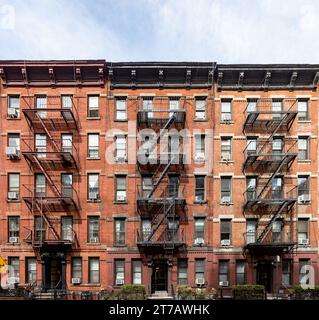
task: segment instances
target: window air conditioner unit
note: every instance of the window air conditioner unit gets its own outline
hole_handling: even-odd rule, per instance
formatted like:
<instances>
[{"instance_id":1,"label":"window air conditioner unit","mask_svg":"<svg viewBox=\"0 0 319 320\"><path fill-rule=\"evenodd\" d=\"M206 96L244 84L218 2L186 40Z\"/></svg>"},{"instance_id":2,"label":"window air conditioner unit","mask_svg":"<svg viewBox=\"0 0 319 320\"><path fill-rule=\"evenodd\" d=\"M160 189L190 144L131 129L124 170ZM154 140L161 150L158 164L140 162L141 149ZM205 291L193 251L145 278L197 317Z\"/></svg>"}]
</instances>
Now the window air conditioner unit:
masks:
<instances>
[{"instance_id":1,"label":"window air conditioner unit","mask_svg":"<svg viewBox=\"0 0 319 320\"><path fill-rule=\"evenodd\" d=\"M195 160L198 161L204 161L205 159L205 154L201 152L202 153L199 153L195 154Z\"/></svg>"},{"instance_id":2,"label":"window air conditioner unit","mask_svg":"<svg viewBox=\"0 0 319 320\"><path fill-rule=\"evenodd\" d=\"M195 201L198 202L205 200L200 196L195 196Z\"/></svg>"},{"instance_id":3,"label":"window air conditioner unit","mask_svg":"<svg viewBox=\"0 0 319 320\"><path fill-rule=\"evenodd\" d=\"M117 162L125 162L126 161L126 157L124 156L116 156L115 158Z\"/></svg>"},{"instance_id":4,"label":"window air conditioner unit","mask_svg":"<svg viewBox=\"0 0 319 320\"><path fill-rule=\"evenodd\" d=\"M9 243L18 243L19 239L18 237L9 237Z\"/></svg>"},{"instance_id":5,"label":"window air conditioner unit","mask_svg":"<svg viewBox=\"0 0 319 320\"><path fill-rule=\"evenodd\" d=\"M308 245L309 243L309 239L299 239L298 242L299 245Z\"/></svg>"},{"instance_id":6,"label":"window air conditioner unit","mask_svg":"<svg viewBox=\"0 0 319 320\"><path fill-rule=\"evenodd\" d=\"M196 115L196 119L199 120L205 120L206 118L206 114L204 113L200 113Z\"/></svg>"},{"instance_id":7,"label":"window air conditioner unit","mask_svg":"<svg viewBox=\"0 0 319 320\"><path fill-rule=\"evenodd\" d=\"M117 195L117 199L115 200L122 202L126 201L126 196L124 195Z\"/></svg>"},{"instance_id":8,"label":"window air conditioner unit","mask_svg":"<svg viewBox=\"0 0 319 320\"><path fill-rule=\"evenodd\" d=\"M124 280L122 279L116 279L116 285L124 285Z\"/></svg>"},{"instance_id":9,"label":"window air conditioner unit","mask_svg":"<svg viewBox=\"0 0 319 320\"><path fill-rule=\"evenodd\" d=\"M221 246L230 246L231 242L230 244L230 239L224 239L222 240L221 241Z\"/></svg>"},{"instance_id":10,"label":"window air conditioner unit","mask_svg":"<svg viewBox=\"0 0 319 320\"><path fill-rule=\"evenodd\" d=\"M298 202L301 203L310 202L311 198L312 197L308 194L305 194L298 196Z\"/></svg>"},{"instance_id":11,"label":"window air conditioner unit","mask_svg":"<svg viewBox=\"0 0 319 320\"><path fill-rule=\"evenodd\" d=\"M203 278L196 278L195 282L196 284L197 285L201 285L199 286L205 285L205 279Z\"/></svg>"},{"instance_id":12,"label":"window air conditioner unit","mask_svg":"<svg viewBox=\"0 0 319 320\"><path fill-rule=\"evenodd\" d=\"M8 199L11 200L18 200L19 197L17 192L15 192L9 191L8 194Z\"/></svg>"},{"instance_id":13,"label":"window air conditioner unit","mask_svg":"<svg viewBox=\"0 0 319 320\"><path fill-rule=\"evenodd\" d=\"M202 238L196 238L194 242L196 246L197 245L203 245L204 243L204 239Z\"/></svg>"},{"instance_id":14,"label":"window air conditioner unit","mask_svg":"<svg viewBox=\"0 0 319 320\"><path fill-rule=\"evenodd\" d=\"M231 197L227 196L223 197L221 202L224 204L230 204L231 200Z\"/></svg>"},{"instance_id":15,"label":"window air conditioner unit","mask_svg":"<svg viewBox=\"0 0 319 320\"><path fill-rule=\"evenodd\" d=\"M81 282L81 278L72 278L71 280L72 284L80 284Z\"/></svg>"},{"instance_id":16,"label":"window air conditioner unit","mask_svg":"<svg viewBox=\"0 0 319 320\"><path fill-rule=\"evenodd\" d=\"M89 192L89 199L92 200L97 200L98 198L98 193L96 192Z\"/></svg>"},{"instance_id":17,"label":"window air conditioner unit","mask_svg":"<svg viewBox=\"0 0 319 320\"><path fill-rule=\"evenodd\" d=\"M227 281L220 281L219 284L220 287L228 287L229 286L229 282Z\"/></svg>"},{"instance_id":18,"label":"window air conditioner unit","mask_svg":"<svg viewBox=\"0 0 319 320\"><path fill-rule=\"evenodd\" d=\"M98 243L98 239L99 241L98 237L90 237L90 243Z\"/></svg>"},{"instance_id":19,"label":"window air conditioner unit","mask_svg":"<svg viewBox=\"0 0 319 320\"><path fill-rule=\"evenodd\" d=\"M231 120L231 115L229 114L223 114L222 117L221 121L222 120L224 122L230 122Z\"/></svg>"},{"instance_id":20,"label":"window air conditioner unit","mask_svg":"<svg viewBox=\"0 0 319 320\"><path fill-rule=\"evenodd\" d=\"M221 156L221 160L224 161L230 161L231 157L230 154L224 153L226 154L222 154Z\"/></svg>"},{"instance_id":21,"label":"window air conditioner unit","mask_svg":"<svg viewBox=\"0 0 319 320\"><path fill-rule=\"evenodd\" d=\"M19 151L17 147L6 147L6 154L10 159L14 158L18 158L19 156Z\"/></svg>"},{"instance_id":22,"label":"window air conditioner unit","mask_svg":"<svg viewBox=\"0 0 319 320\"><path fill-rule=\"evenodd\" d=\"M16 118L18 117L18 113L17 109L13 108L8 108L8 117L11 118Z\"/></svg>"}]
</instances>

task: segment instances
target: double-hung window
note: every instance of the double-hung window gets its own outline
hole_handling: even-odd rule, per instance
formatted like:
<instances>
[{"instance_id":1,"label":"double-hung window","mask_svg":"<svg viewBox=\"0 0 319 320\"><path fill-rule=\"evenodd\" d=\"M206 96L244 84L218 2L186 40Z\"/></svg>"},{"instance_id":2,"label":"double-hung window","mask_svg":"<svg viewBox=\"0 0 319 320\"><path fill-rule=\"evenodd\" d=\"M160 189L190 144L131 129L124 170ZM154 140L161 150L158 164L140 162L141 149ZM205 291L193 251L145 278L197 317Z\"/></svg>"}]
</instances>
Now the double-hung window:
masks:
<instances>
[{"instance_id":1,"label":"double-hung window","mask_svg":"<svg viewBox=\"0 0 319 320\"><path fill-rule=\"evenodd\" d=\"M205 120L206 118L206 102L207 98L205 97L196 97L195 102L195 120Z\"/></svg>"},{"instance_id":2,"label":"double-hung window","mask_svg":"<svg viewBox=\"0 0 319 320\"><path fill-rule=\"evenodd\" d=\"M95 134L91 133L93 134L88 134L88 157L91 159L95 159L99 158L99 134Z\"/></svg>"},{"instance_id":3,"label":"double-hung window","mask_svg":"<svg viewBox=\"0 0 319 320\"><path fill-rule=\"evenodd\" d=\"M20 174L18 173L9 173L8 176L8 200L19 200L20 196Z\"/></svg>"},{"instance_id":4,"label":"double-hung window","mask_svg":"<svg viewBox=\"0 0 319 320\"><path fill-rule=\"evenodd\" d=\"M88 96L88 117L91 118L95 118L99 117L99 96L97 95L92 95Z\"/></svg>"},{"instance_id":5,"label":"double-hung window","mask_svg":"<svg viewBox=\"0 0 319 320\"><path fill-rule=\"evenodd\" d=\"M298 99L298 120L303 121L308 120L309 118L308 108L309 104L309 100L307 99Z\"/></svg>"},{"instance_id":6,"label":"double-hung window","mask_svg":"<svg viewBox=\"0 0 319 320\"><path fill-rule=\"evenodd\" d=\"M222 122L231 121L232 117L232 100L230 99L222 99L221 102L221 120Z\"/></svg>"},{"instance_id":7,"label":"double-hung window","mask_svg":"<svg viewBox=\"0 0 319 320\"><path fill-rule=\"evenodd\" d=\"M127 137L124 135L118 135L116 136L115 147L115 160L118 162L122 162L126 161L126 147Z\"/></svg>"},{"instance_id":8,"label":"double-hung window","mask_svg":"<svg viewBox=\"0 0 319 320\"><path fill-rule=\"evenodd\" d=\"M128 120L127 119L127 98L125 97L116 97L115 100L115 120L122 121Z\"/></svg>"},{"instance_id":9,"label":"double-hung window","mask_svg":"<svg viewBox=\"0 0 319 320\"><path fill-rule=\"evenodd\" d=\"M126 175L118 175L116 176L115 177L115 188L116 186L115 195L115 201L118 202L126 202L127 200L127 181L126 183L127 178Z\"/></svg>"}]
</instances>

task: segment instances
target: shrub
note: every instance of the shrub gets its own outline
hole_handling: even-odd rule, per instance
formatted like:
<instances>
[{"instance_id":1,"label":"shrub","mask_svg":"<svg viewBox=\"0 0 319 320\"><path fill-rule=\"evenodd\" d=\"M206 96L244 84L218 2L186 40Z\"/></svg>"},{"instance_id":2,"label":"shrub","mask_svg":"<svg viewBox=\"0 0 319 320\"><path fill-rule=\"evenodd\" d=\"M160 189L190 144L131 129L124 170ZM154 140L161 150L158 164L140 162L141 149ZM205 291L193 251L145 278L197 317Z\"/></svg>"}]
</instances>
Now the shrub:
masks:
<instances>
[{"instance_id":1,"label":"shrub","mask_svg":"<svg viewBox=\"0 0 319 320\"><path fill-rule=\"evenodd\" d=\"M187 300L191 300L195 299L195 296L194 291L191 287L183 285L178 285L177 288L177 295L179 299Z\"/></svg>"},{"instance_id":2,"label":"shrub","mask_svg":"<svg viewBox=\"0 0 319 320\"><path fill-rule=\"evenodd\" d=\"M260 285L238 285L233 287L233 298L237 300L261 300L265 298L265 290L264 286Z\"/></svg>"},{"instance_id":3,"label":"shrub","mask_svg":"<svg viewBox=\"0 0 319 320\"><path fill-rule=\"evenodd\" d=\"M177 296L179 299L188 300L195 300L193 299L201 300L216 299L217 295L217 292L215 288L210 289L198 288L194 289L188 286L183 286L179 285L181 286L177 286Z\"/></svg>"},{"instance_id":4,"label":"shrub","mask_svg":"<svg viewBox=\"0 0 319 320\"><path fill-rule=\"evenodd\" d=\"M141 285L123 285L115 294L115 299L126 300L144 300L146 297L146 291L145 286Z\"/></svg>"},{"instance_id":5,"label":"shrub","mask_svg":"<svg viewBox=\"0 0 319 320\"><path fill-rule=\"evenodd\" d=\"M303 288L299 286L296 286L289 289L289 293L291 297L291 298L299 300L319 300L319 286L315 286L314 288L309 288L303 289Z\"/></svg>"}]
</instances>

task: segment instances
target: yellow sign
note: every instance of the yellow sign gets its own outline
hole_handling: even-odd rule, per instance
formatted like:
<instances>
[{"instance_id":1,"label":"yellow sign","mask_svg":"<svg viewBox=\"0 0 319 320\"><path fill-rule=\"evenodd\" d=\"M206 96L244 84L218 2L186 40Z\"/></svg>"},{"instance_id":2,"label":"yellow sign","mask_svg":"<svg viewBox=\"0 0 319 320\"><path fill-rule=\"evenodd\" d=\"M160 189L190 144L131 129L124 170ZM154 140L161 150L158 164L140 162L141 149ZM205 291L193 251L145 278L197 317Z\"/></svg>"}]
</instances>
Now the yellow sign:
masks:
<instances>
[{"instance_id":1,"label":"yellow sign","mask_svg":"<svg viewBox=\"0 0 319 320\"><path fill-rule=\"evenodd\" d=\"M0 255L0 271L1 273L3 269L6 265L6 263L2 257Z\"/></svg>"}]
</instances>

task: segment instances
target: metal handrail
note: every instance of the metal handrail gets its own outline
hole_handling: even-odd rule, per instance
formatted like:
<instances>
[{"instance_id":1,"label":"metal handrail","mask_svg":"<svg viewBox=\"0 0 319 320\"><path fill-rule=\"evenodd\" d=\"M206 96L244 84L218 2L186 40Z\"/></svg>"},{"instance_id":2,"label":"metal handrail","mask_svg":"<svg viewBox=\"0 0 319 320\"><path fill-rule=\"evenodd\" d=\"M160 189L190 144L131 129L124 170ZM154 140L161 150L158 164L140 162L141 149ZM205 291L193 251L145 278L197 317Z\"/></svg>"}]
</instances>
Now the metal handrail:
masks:
<instances>
[{"instance_id":1,"label":"metal handrail","mask_svg":"<svg viewBox=\"0 0 319 320\"><path fill-rule=\"evenodd\" d=\"M244 110L244 113L248 112L249 113L258 113L262 111L257 109L266 108L271 108L267 111L272 114L281 114L286 113L292 111L291 109L294 107L297 102L297 99L295 98L282 98L284 99L278 98L260 98L255 100L257 101L256 105L256 110L247 112L247 109L249 105L249 102L247 102L247 104ZM283 107L282 111L275 111L271 110L272 106L272 102L277 100L280 101L282 101L282 105ZM285 106L286 106L288 101L289 101L293 102L289 108L285 110ZM267 104L268 102L269 104L269 105ZM262 104L264 103L265 105Z\"/></svg>"}]
</instances>

